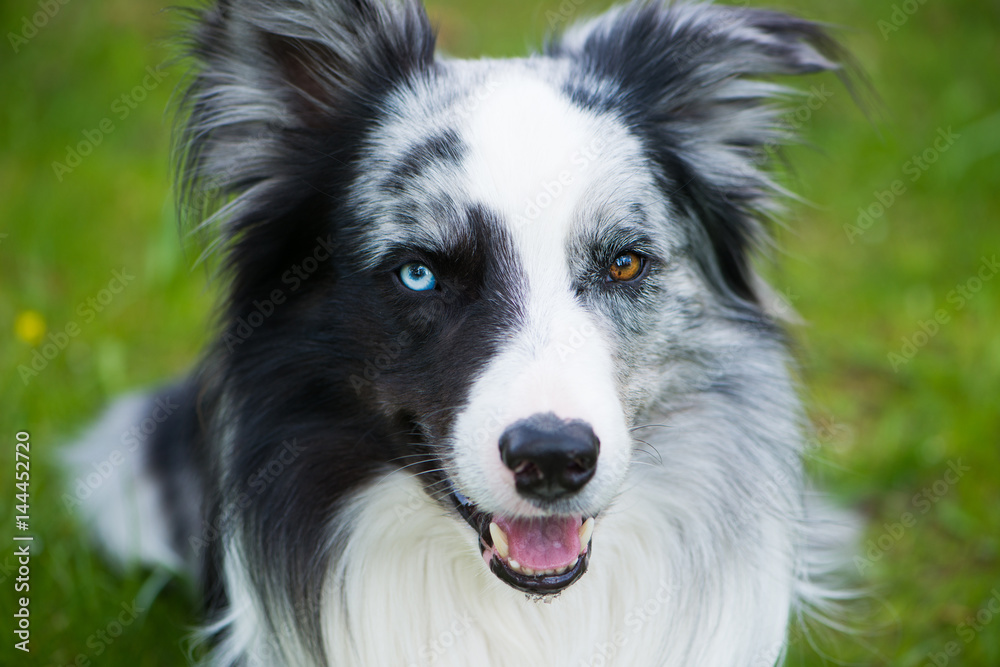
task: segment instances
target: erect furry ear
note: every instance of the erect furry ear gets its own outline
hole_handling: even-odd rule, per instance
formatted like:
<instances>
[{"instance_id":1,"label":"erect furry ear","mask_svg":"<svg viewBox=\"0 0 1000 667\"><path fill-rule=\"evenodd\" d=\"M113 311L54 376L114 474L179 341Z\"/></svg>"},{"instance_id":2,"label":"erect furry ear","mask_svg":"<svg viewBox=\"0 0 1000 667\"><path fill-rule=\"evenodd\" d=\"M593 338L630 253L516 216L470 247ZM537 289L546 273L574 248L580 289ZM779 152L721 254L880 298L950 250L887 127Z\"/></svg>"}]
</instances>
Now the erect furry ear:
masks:
<instances>
[{"instance_id":1,"label":"erect furry ear","mask_svg":"<svg viewBox=\"0 0 1000 667\"><path fill-rule=\"evenodd\" d=\"M342 138L375 116L374 107L389 88L432 66L435 37L422 6L415 0L222 0L206 10L193 12L193 27L188 36L188 51L196 63L193 79L182 102L186 115L176 141L182 212L199 219L217 203L238 196L222 211L227 219L233 219L246 195L284 178L294 178L295 166L316 163L317 155L298 154L310 140L323 136L328 140L313 143L314 153L321 148L336 153L343 148L328 139L332 135Z\"/></svg>"},{"instance_id":2,"label":"erect furry ear","mask_svg":"<svg viewBox=\"0 0 1000 667\"><path fill-rule=\"evenodd\" d=\"M766 166L776 147L791 141L793 133L773 101L795 91L754 77L839 70L845 53L817 24L779 13L738 7L638 1L607 13L567 32L548 46L548 54L573 60L574 70L568 92L582 105L620 115L642 138L650 156L660 168L665 190L678 209L696 223L694 232L709 242L692 244L706 275L723 293L744 302L760 303L752 274L750 249L764 235L762 222L780 212L779 196L786 193L767 175Z\"/></svg>"}]
</instances>

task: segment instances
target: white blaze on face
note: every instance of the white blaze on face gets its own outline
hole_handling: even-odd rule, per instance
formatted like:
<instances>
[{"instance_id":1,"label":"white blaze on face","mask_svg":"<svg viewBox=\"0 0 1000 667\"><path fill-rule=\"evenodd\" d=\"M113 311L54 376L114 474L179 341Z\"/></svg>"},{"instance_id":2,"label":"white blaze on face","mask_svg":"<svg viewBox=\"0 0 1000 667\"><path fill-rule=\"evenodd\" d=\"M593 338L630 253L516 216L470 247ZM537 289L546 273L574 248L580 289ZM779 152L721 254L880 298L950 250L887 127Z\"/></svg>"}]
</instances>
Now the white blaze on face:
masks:
<instances>
[{"instance_id":1,"label":"white blaze on face","mask_svg":"<svg viewBox=\"0 0 1000 667\"><path fill-rule=\"evenodd\" d=\"M513 423L536 414L551 412L563 419L579 419L590 424L602 444L595 475L574 500L572 512L585 515L601 510L618 490L627 468L631 446L617 389L607 322L585 309L575 297L567 254L572 233L587 223L581 216L582 205L600 186L601 174L609 169L612 142L631 140L623 136L607 137L618 129L572 105L548 84L525 77L502 81L469 122L462 136L469 150L466 162L471 199L499 213L513 241L527 284L522 309L526 317L472 386L467 407L457 418L454 443L458 486L484 510L505 515L539 515L540 511L516 495L512 473L501 462L498 442L503 431Z\"/></svg>"}]
</instances>

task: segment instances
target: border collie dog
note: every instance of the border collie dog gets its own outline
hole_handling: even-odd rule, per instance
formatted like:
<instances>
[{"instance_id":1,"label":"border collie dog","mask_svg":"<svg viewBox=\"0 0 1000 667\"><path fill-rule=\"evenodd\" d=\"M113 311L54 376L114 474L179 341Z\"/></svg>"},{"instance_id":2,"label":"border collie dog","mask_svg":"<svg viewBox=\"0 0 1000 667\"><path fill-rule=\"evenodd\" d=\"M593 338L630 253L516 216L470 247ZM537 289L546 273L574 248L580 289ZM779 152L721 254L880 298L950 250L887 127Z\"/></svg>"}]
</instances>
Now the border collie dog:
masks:
<instances>
[{"instance_id":1,"label":"border collie dog","mask_svg":"<svg viewBox=\"0 0 1000 667\"><path fill-rule=\"evenodd\" d=\"M118 446L132 425L148 422L127 463L83 504L106 548L120 558L192 573L205 588L210 665L407 667L411 665L754 667L781 663L789 626L806 613L824 613L839 595L829 584L842 534L812 500L800 463L808 432L774 295L756 274L751 259L785 193L767 169L775 148L792 140L779 103L794 94L772 77L842 69L844 54L817 24L770 11L689 3L634 2L568 28L527 59L459 60L435 55L435 32L416 0L223 0L194 13L188 43L194 62L177 139L179 198L223 260L226 288L218 338L190 378L162 392L118 401L77 452Z\"/></svg>"}]
</instances>

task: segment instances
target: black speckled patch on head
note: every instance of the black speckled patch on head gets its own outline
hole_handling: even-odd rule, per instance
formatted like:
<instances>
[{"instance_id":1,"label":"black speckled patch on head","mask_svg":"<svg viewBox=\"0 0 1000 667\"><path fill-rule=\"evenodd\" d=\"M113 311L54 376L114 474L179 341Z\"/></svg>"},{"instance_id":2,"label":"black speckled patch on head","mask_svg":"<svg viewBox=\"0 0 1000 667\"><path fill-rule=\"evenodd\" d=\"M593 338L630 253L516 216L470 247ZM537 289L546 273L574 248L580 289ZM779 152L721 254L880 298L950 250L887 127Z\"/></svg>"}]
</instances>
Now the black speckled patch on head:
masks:
<instances>
[{"instance_id":1,"label":"black speckled patch on head","mask_svg":"<svg viewBox=\"0 0 1000 667\"><path fill-rule=\"evenodd\" d=\"M389 192L398 194L406 191L409 184L436 164L443 164L451 166L460 164L466 153L466 147L456 132L452 129L448 129L416 144L407 149L391 173L383 182L383 188Z\"/></svg>"}]
</instances>

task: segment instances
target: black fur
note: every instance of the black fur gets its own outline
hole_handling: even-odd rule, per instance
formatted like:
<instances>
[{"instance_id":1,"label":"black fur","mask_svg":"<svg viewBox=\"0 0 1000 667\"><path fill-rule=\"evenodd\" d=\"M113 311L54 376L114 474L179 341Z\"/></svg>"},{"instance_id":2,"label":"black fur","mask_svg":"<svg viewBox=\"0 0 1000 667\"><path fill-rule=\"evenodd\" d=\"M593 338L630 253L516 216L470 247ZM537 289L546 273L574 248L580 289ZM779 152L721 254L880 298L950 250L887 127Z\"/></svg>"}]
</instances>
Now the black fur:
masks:
<instances>
[{"instance_id":1,"label":"black fur","mask_svg":"<svg viewBox=\"0 0 1000 667\"><path fill-rule=\"evenodd\" d=\"M404 194L411 185L413 180L421 175L425 169L437 163L454 164L460 163L464 156L466 150L457 134L450 129L439 135L433 136L421 142L409 149L394 169L390 178L385 181L384 186L394 194Z\"/></svg>"}]
</instances>

